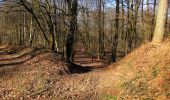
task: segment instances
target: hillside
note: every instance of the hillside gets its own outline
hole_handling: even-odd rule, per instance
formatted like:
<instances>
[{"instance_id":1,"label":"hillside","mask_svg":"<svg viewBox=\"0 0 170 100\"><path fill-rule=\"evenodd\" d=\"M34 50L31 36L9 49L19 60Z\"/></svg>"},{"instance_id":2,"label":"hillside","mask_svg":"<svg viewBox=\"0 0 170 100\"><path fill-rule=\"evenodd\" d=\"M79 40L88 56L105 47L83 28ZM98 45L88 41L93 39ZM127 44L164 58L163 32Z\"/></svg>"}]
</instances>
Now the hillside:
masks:
<instances>
[{"instance_id":1,"label":"hillside","mask_svg":"<svg viewBox=\"0 0 170 100\"><path fill-rule=\"evenodd\" d=\"M170 99L170 48L170 44L169 39L163 43L158 45L147 44L142 46L138 48L121 60L105 68L100 69L90 70L84 73L70 73L70 65L64 62L60 56L60 54L56 54L48 50L44 49L38 49L30 48L22 47L24 48L19 47L1 46L0 49L0 98L7 99L32 99L47 100L47 99L62 100L114 100L118 99L123 100L166 100Z\"/></svg>"},{"instance_id":2,"label":"hillside","mask_svg":"<svg viewBox=\"0 0 170 100\"><path fill-rule=\"evenodd\" d=\"M129 99L130 100L134 99L147 100L169 100L170 98L170 50L170 44L169 40L165 41L165 42L158 45L154 45L150 44L144 45L134 51L119 62L117 63L115 71L114 69L113 69L117 76L119 81L117 85L119 89L121 91L119 95L120 98L124 98L125 100Z\"/></svg>"}]
</instances>

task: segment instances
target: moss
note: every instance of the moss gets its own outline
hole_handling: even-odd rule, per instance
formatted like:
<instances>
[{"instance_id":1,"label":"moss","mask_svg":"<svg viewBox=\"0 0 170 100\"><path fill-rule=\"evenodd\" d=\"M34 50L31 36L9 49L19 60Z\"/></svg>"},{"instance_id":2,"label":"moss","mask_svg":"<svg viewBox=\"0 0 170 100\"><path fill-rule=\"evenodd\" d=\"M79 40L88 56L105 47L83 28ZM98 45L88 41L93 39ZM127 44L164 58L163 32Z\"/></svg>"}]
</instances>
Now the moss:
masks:
<instances>
[{"instance_id":1,"label":"moss","mask_svg":"<svg viewBox=\"0 0 170 100\"><path fill-rule=\"evenodd\" d=\"M157 77L160 71L159 67L153 67L152 70L152 77L155 78Z\"/></svg>"},{"instance_id":2,"label":"moss","mask_svg":"<svg viewBox=\"0 0 170 100\"><path fill-rule=\"evenodd\" d=\"M116 96L108 95L103 95L103 98L101 99L106 100L117 100L117 97Z\"/></svg>"}]
</instances>

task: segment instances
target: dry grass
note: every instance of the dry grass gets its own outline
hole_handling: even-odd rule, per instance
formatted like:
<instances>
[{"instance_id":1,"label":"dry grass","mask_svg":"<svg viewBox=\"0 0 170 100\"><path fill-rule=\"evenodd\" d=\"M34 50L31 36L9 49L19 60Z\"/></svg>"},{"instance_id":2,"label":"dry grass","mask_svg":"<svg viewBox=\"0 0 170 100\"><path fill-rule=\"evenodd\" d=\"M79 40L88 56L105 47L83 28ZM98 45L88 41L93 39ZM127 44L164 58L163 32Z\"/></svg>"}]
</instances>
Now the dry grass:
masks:
<instances>
[{"instance_id":1,"label":"dry grass","mask_svg":"<svg viewBox=\"0 0 170 100\"><path fill-rule=\"evenodd\" d=\"M120 90L120 94L117 96L121 99L126 100L169 100L170 98L170 49L170 43L169 41L165 41L165 42L161 44L155 45L150 44L144 45L137 49L133 52L124 58L124 59L117 63L116 69L111 70L115 72L113 73L118 73L114 76L118 77L118 81L116 85L117 85L118 90Z\"/></svg>"}]
</instances>

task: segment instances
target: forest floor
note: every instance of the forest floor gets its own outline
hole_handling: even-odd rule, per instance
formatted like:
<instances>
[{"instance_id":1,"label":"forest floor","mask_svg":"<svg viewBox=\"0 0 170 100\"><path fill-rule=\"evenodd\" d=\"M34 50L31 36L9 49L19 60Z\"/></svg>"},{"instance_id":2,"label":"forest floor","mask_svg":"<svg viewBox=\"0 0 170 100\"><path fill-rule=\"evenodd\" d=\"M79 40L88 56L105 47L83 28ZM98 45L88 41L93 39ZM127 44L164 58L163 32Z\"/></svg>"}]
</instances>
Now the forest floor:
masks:
<instances>
[{"instance_id":1,"label":"forest floor","mask_svg":"<svg viewBox=\"0 0 170 100\"><path fill-rule=\"evenodd\" d=\"M149 43L138 48L121 60L108 66L103 62L94 60L94 62L88 62L82 63L85 58L79 59L75 59L76 64L67 64L62 58L60 54L53 53L51 50L45 49L23 47L3 45L0 46L0 98L5 99L19 99L23 100L25 99L48 100L118 100L116 99L123 100L170 100L170 44L169 39L163 43L158 45L153 45ZM86 60L89 61L89 58Z\"/></svg>"}]
</instances>

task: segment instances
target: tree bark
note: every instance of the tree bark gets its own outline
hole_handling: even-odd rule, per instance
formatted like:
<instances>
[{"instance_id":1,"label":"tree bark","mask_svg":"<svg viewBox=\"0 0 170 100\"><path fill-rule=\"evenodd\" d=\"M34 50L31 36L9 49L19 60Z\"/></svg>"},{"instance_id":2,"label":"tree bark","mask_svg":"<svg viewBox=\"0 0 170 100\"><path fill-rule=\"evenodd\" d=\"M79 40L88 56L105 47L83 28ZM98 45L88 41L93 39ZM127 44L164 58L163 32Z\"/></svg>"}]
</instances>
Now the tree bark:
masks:
<instances>
[{"instance_id":1,"label":"tree bark","mask_svg":"<svg viewBox=\"0 0 170 100\"><path fill-rule=\"evenodd\" d=\"M151 33L149 39L149 41L152 41L153 35L155 24L155 15L156 5L156 1L158 0L154 0L154 5L153 3L154 8L153 6L153 12L151 24Z\"/></svg>"},{"instance_id":2,"label":"tree bark","mask_svg":"<svg viewBox=\"0 0 170 100\"><path fill-rule=\"evenodd\" d=\"M166 16L168 9L168 0L159 0L158 9L157 17L156 21L156 25L154 33L154 36L152 42L153 44L157 44L163 41L164 34L165 32L165 28Z\"/></svg>"},{"instance_id":3,"label":"tree bark","mask_svg":"<svg viewBox=\"0 0 170 100\"><path fill-rule=\"evenodd\" d=\"M98 0L98 23L97 21L98 25L98 30L99 36L98 40L99 38L99 43L98 46L99 44L98 51L98 59L102 59L104 55L104 1L102 0Z\"/></svg>"},{"instance_id":4,"label":"tree bark","mask_svg":"<svg viewBox=\"0 0 170 100\"><path fill-rule=\"evenodd\" d=\"M116 53L117 49L118 41L119 27L119 7L120 1L118 0L116 0L116 19L115 26L116 26L114 38L114 43L112 45L112 50L111 61L114 62L116 61L116 55L117 51Z\"/></svg>"},{"instance_id":5,"label":"tree bark","mask_svg":"<svg viewBox=\"0 0 170 100\"><path fill-rule=\"evenodd\" d=\"M78 1L76 0L68 0L68 6L70 18L70 24L69 31L67 36L66 47L66 59L69 64L72 60L73 49L74 43L74 36L77 24L77 9Z\"/></svg>"}]
</instances>

